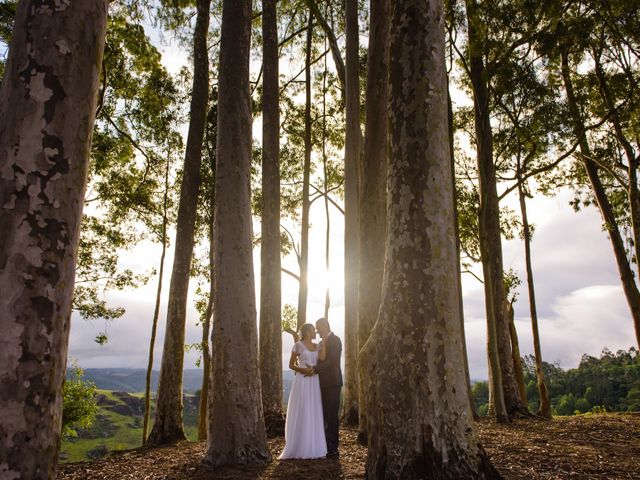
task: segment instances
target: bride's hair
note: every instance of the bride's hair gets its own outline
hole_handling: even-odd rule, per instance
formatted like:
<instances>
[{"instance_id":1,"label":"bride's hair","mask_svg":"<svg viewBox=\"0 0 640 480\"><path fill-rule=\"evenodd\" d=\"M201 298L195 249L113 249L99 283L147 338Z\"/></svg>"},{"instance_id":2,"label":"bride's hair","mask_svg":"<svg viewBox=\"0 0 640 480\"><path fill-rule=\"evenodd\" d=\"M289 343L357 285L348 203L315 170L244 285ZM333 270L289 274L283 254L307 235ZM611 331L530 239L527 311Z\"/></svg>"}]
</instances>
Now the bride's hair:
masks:
<instances>
[{"instance_id":1,"label":"bride's hair","mask_svg":"<svg viewBox=\"0 0 640 480\"><path fill-rule=\"evenodd\" d=\"M308 334L309 334L311 330L315 329L314 325L310 323L306 323L301 326L299 334L300 338L300 341L303 341Z\"/></svg>"}]
</instances>

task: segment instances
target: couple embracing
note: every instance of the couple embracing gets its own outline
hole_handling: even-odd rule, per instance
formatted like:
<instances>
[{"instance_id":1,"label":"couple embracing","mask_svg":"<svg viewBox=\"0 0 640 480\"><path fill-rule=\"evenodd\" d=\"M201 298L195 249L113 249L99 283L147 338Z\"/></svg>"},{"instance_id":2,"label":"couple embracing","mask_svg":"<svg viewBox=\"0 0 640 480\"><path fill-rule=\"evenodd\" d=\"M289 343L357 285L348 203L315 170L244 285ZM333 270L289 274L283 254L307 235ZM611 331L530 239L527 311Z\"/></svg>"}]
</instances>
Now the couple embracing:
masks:
<instances>
[{"instance_id":1,"label":"couple embracing","mask_svg":"<svg viewBox=\"0 0 640 480\"><path fill-rule=\"evenodd\" d=\"M286 446L279 459L309 459L338 456L339 424L338 417L342 379L340 364L342 348L341 339L331 332L328 319L320 318L315 324L303 324L300 333L300 340L293 345L289 367L296 372L293 382L288 402L285 431ZM313 341L316 337L316 329L322 340L318 345Z\"/></svg>"}]
</instances>

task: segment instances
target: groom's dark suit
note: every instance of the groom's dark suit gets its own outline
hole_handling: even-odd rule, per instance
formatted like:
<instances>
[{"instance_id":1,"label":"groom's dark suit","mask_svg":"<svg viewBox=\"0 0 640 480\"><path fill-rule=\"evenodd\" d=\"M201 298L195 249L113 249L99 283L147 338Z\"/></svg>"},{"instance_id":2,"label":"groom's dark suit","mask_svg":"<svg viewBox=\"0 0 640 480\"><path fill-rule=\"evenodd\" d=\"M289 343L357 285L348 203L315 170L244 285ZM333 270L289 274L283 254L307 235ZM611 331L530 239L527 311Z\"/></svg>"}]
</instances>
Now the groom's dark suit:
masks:
<instances>
[{"instance_id":1,"label":"groom's dark suit","mask_svg":"<svg viewBox=\"0 0 640 480\"><path fill-rule=\"evenodd\" d=\"M326 351L326 359L323 361L319 361L314 370L319 376L319 380L321 391L325 429L325 434L328 453L331 454L338 452L339 434L339 425L338 416L340 404L340 392L343 384L340 363L342 348L341 339L331 332L322 342L327 342Z\"/></svg>"}]
</instances>

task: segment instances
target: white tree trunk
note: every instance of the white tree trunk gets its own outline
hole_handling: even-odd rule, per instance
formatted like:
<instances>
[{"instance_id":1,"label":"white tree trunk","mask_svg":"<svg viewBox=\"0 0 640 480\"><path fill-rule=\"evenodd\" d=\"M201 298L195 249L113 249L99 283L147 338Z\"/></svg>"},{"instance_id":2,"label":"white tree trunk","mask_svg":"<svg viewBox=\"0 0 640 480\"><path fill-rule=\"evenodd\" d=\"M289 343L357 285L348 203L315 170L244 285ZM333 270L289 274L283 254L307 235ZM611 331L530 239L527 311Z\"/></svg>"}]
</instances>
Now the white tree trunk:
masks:
<instances>
[{"instance_id":1,"label":"white tree trunk","mask_svg":"<svg viewBox=\"0 0 640 480\"><path fill-rule=\"evenodd\" d=\"M375 327L361 354L375 375L368 376L367 414L368 444L367 474L369 478L390 479L500 478L478 442L468 400L464 368L457 282L457 261L448 134L446 72L444 50L444 10L442 0L397 0L391 3L391 17L389 59L389 126L390 140L387 246L381 308Z\"/></svg>"},{"instance_id":2,"label":"white tree trunk","mask_svg":"<svg viewBox=\"0 0 640 480\"><path fill-rule=\"evenodd\" d=\"M86 178L106 29L108 0L70 2L23 0L18 5L13 36L0 96L0 333L0 479L54 479L58 460L62 414L62 388L65 371L78 240L86 183Z\"/></svg>"},{"instance_id":3,"label":"white tree trunk","mask_svg":"<svg viewBox=\"0 0 640 480\"><path fill-rule=\"evenodd\" d=\"M209 428L207 452L204 462L209 466L249 464L270 460L263 417L257 346L256 308L252 246L251 199L250 184L252 132L251 101L249 89L249 69L251 26L251 0L224 0L223 5L219 78L215 222L214 237L214 311L212 340L213 352L209 397Z\"/></svg>"}]
</instances>

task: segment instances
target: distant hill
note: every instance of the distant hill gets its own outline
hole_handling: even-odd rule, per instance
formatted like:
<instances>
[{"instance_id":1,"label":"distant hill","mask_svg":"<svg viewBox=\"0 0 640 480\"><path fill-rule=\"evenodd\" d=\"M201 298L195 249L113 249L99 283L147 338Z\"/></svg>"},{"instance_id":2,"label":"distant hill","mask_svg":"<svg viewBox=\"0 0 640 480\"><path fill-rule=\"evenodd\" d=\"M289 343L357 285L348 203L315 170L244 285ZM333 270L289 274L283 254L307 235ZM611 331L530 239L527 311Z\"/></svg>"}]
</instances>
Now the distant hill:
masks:
<instances>
[{"instance_id":1,"label":"distant hill","mask_svg":"<svg viewBox=\"0 0 640 480\"><path fill-rule=\"evenodd\" d=\"M140 392L144 392L146 379L146 369L116 368L88 368L84 369L85 379L94 383L99 390L121 391L131 393ZM201 388L202 380L202 370L198 369L185 369L184 374L183 387L185 392L189 393L193 393ZM151 389L154 393L157 389L159 374L158 370L152 372Z\"/></svg>"},{"instance_id":2,"label":"distant hill","mask_svg":"<svg viewBox=\"0 0 640 480\"><path fill-rule=\"evenodd\" d=\"M144 392L145 388L146 374L146 369L114 368L88 368L84 369L85 379L95 383L96 387L101 390L120 391L131 393L140 392ZM202 380L202 369L186 369L184 372L183 388L186 393L193 393L201 388ZM288 398L294 373L289 370L283 371L284 400L285 404ZM159 372L153 370L152 377L151 388L152 392L157 391Z\"/></svg>"}]
</instances>

